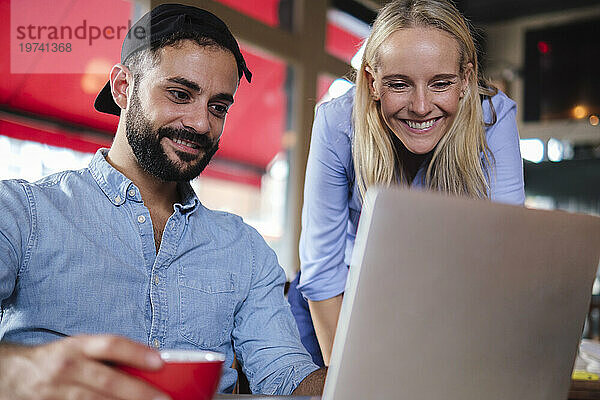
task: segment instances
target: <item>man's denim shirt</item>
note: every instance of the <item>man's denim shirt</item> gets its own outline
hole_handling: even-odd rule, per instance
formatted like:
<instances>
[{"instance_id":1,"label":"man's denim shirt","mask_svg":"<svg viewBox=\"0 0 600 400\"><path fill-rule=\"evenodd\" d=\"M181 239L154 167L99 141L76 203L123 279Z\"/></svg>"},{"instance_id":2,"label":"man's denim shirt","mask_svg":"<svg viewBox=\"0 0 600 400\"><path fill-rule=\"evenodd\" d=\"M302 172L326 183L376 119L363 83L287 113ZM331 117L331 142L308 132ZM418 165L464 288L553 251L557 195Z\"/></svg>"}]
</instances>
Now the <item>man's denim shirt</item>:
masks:
<instances>
[{"instance_id":1,"label":"man's denim shirt","mask_svg":"<svg viewBox=\"0 0 600 400\"><path fill-rule=\"evenodd\" d=\"M255 393L288 394L310 373L317 369L300 341L296 325L283 294L285 278L274 253L255 230L242 222L241 218L227 213L208 210L201 204L189 184L179 185L183 204L175 204L173 213L166 224L158 254L156 253L152 222L136 186L108 164L105 158L106 150L99 150L86 170L61 172L34 183L13 180L0 182L0 297L1 303L0 340L26 344L42 344L68 335L107 333L122 335L159 349L199 349L223 352L226 358L219 391L230 392L236 383L237 372L231 368L235 352Z\"/></svg>"}]
</instances>

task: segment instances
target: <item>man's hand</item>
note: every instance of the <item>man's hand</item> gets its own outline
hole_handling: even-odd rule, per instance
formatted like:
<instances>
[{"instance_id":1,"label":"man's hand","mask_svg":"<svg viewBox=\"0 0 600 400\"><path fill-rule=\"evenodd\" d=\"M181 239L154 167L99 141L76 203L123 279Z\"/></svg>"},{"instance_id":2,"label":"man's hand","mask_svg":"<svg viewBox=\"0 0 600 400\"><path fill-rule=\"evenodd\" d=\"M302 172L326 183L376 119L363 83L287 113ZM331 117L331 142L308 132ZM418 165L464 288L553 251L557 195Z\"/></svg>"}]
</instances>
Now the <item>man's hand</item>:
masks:
<instances>
[{"instance_id":1,"label":"man's hand","mask_svg":"<svg viewBox=\"0 0 600 400\"><path fill-rule=\"evenodd\" d=\"M106 364L113 363L151 370L160 369L163 363L157 352L143 345L121 337L104 335L98 336L74 336L44 345L31 347L7 344L0 344L0 400L69 400L73 399L98 400L104 399L135 400L160 400L170 398L148 384Z\"/></svg>"},{"instance_id":2,"label":"man's hand","mask_svg":"<svg viewBox=\"0 0 600 400\"><path fill-rule=\"evenodd\" d=\"M322 368L315 371L308 375L296 388L293 392L292 395L314 396L321 395L323 392L325 380L327 373L327 368Z\"/></svg>"}]
</instances>

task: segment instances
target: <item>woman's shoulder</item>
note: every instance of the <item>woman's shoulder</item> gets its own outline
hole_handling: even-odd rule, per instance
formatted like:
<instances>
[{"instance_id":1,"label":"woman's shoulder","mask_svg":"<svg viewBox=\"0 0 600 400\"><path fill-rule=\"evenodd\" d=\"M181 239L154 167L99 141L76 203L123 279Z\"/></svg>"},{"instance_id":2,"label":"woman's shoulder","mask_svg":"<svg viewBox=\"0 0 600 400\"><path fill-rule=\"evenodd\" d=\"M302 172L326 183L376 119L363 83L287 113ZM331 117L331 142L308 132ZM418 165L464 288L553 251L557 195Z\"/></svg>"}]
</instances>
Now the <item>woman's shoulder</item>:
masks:
<instances>
[{"instance_id":1,"label":"woman's shoulder","mask_svg":"<svg viewBox=\"0 0 600 400\"><path fill-rule=\"evenodd\" d=\"M506 94L499 90L497 94L493 96L489 99L486 98L483 102L483 108L484 120L487 124L493 122L492 108L490 104L490 100L494 110L496 116L495 120L500 121L509 114L516 115L516 103L506 95Z\"/></svg>"},{"instance_id":2,"label":"woman's shoulder","mask_svg":"<svg viewBox=\"0 0 600 400\"><path fill-rule=\"evenodd\" d=\"M341 139L335 137L340 135L348 139L352 138L352 111L354 100L355 87L353 86L343 95L325 102L318 106L315 121L315 125L322 125L326 130L329 137L333 139Z\"/></svg>"},{"instance_id":3,"label":"woman's shoulder","mask_svg":"<svg viewBox=\"0 0 600 400\"><path fill-rule=\"evenodd\" d=\"M490 149L493 153L505 148L519 146L519 137L516 119L516 103L505 94L500 91L490 99L496 116L493 118L489 99L484 100L484 120L488 125L485 133L487 144Z\"/></svg>"}]
</instances>

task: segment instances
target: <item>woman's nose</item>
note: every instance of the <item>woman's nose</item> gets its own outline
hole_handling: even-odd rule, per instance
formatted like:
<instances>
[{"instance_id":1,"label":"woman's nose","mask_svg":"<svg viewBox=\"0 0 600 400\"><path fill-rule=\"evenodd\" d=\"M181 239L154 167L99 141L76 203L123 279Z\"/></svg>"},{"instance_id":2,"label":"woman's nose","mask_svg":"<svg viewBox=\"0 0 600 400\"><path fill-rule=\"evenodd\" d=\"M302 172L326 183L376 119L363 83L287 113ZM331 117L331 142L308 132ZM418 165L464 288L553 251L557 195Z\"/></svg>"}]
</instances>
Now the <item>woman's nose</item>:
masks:
<instances>
[{"instance_id":1,"label":"woman's nose","mask_svg":"<svg viewBox=\"0 0 600 400\"><path fill-rule=\"evenodd\" d=\"M411 97L410 106L410 111L419 116L424 116L428 114L432 109L432 104L429 92L425 89L421 88L416 88L413 92Z\"/></svg>"}]
</instances>

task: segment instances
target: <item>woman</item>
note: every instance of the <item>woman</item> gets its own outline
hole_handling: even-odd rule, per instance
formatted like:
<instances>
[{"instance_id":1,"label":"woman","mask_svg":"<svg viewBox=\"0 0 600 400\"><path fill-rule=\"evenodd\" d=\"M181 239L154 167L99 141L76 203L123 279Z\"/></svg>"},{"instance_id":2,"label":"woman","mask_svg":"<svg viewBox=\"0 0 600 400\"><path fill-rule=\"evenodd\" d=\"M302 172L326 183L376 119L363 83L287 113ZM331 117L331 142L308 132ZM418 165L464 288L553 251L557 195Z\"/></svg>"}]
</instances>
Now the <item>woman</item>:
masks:
<instances>
[{"instance_id":1,"label":"woman","mask_svg":"<svg viewBox=\"0 0 600 400\"><path fill-rule=\"evenodd\" d=\"M292 283L289 299L305 345L316 361L328 364L363 198L367 188L373 185L400 185L501 202L519 204L524 202L523 175L515 117L515 103L487 84L479 75L476 49L468 25L453 5L445 0L398 0L387 4L379 13L366 44L361 67L357 74L355 88L343 96L319 107L314 123L306 176L300 245L301 273L297 287ZM312 330L311 315L318 340L318 346Z\"/></svg>"}]
</instances>

